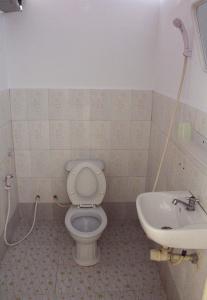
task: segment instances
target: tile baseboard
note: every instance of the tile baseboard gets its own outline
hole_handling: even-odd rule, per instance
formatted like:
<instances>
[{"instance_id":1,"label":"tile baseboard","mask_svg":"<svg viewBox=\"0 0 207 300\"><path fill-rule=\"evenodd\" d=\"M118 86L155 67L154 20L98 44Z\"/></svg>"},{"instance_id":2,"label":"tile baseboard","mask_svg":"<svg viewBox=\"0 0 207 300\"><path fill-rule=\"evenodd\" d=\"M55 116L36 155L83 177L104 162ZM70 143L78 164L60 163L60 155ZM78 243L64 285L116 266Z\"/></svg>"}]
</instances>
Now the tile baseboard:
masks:
<instances>
[{"instance_id":1,"label":"tile baseboard","mask_svg":"<svg viewBox=\"0 0 207 300\"><path fill-rule=\"evenodd\" d=\"M102 206L106 213L109 221L112 220L134 221L137 220L138 222L137 213L135 207L135 203L123 203L119 202L121 203L103 203L103 205ZM37 222L47 220L62 221L64 222L65 215L68 209L69 208L63 208L58 206L54 203L39 203L38 205L37 216ZM19 203L18 206L19 214L21 219L25 219L25 221L30 223L33 218L34 208L34 204L30 203Z\"/></svg>"}]
</instances>

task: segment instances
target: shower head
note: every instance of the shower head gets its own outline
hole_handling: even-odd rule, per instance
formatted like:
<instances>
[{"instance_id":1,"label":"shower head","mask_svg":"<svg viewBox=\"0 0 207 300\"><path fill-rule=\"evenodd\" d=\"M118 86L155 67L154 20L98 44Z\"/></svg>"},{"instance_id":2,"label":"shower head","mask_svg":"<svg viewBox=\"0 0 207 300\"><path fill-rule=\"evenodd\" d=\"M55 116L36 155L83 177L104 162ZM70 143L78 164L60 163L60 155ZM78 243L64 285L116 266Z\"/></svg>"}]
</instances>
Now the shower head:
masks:
<instances>
[{"instance_id":1,"label":"shower head","mask_svg":"<svg viewBox=\"0 0 207 300\"><path fill-rule=\"evenodd\" d=\"M187 57L191 57L192 53L192 49L191 49L189 40L188 33L184 24L181 19L176 18L175 20L174 18L173 24L176 28L180 29L183 39L184 45L184 50L183 55Z\"/></svg>"}]
</instances>

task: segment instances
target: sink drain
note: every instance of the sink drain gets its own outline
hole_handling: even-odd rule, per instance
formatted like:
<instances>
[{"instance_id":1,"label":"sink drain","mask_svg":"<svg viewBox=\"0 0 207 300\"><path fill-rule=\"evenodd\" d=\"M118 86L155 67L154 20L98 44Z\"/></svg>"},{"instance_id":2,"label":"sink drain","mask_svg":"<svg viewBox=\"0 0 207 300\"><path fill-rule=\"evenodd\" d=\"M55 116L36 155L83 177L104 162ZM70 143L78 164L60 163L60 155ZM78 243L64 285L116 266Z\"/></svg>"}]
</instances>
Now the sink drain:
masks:
<instances>
[{"instance_id":1,"label":"sink drain","mask_svg":"<svg viewBox=\"0 0 207 300\"><path fill-rule=\"evenodd\" d=\"M164 230L169 230L174 229L168 226L164 226L160 228Z\"/></svg>"}]
</instances>

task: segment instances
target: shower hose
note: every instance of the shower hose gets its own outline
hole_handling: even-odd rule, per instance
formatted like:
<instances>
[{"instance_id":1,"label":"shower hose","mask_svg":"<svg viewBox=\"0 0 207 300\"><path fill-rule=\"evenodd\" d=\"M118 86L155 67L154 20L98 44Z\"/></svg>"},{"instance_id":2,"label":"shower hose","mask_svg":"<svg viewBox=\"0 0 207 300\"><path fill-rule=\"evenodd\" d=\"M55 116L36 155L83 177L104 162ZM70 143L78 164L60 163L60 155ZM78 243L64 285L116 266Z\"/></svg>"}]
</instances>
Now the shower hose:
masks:
<instances>
[{"instance_id":1,"label":"shower hose","mask_svg":"<svg viewBox=\"0 0 207 300\"><path fill-rule=\"evenodd\" d=\"M184 61L183 68L181 78L178 92L175 106L171 117L170 122L169 128L168 130L166 139L161 157L160 163L159 164L158 169L154 183L152 191L154 192L156 191L159 179L163 165L167 152L169 143L170 141L171 135L173 128L176 115L176 114L178 110L182 93L183 87L184 82L187 68L188 58L187 56L184 57Z\"/></svg>"},{"instance_id":2,"label":"shower hose","mask_svg":"<svg viewBox=\"0 0 207 300\"><path fill-rule=\"evenodd\" d=\"M9 242L7 238L7 229L9 221L9 219L11 208L11 185L9 184L7 184L7 180L13 178L13 176L12 175L8 175L5 180L6 184L5 185L5 190L7 191L8 203L7 213L4 230L4 241L7 246L15 246L19 244L25 240L32 232L34 228L36 220L37 210L38 202L40 198L40 197L38 194L35 198L35 203L33 219L32 225L30 229L26 235L21 239L17 241L13 242Z\"/></svg>"}]
</instances>

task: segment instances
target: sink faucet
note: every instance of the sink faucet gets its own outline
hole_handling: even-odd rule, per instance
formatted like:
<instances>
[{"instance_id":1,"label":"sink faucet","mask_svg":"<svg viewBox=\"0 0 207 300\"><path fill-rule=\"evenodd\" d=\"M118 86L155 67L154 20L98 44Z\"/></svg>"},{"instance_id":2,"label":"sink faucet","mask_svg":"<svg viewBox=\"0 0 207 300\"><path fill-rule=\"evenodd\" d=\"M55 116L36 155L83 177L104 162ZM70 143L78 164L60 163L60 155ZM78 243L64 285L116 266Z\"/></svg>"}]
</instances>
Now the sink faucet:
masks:
<instances>
[{"instance_id":1,"label":"sink faucet","mask_svg":"<svg viewBox=\"0 0 207 300\"><path fill-rule=\"evenodd\" d=\"M191 196L187 198L188 202L183 201L178 199L173 199L172 204L177 205L179 203L180 203L185 206L186 210L191 211L195 211L196 202L197 203L199 203L199 199L197 199L192 193Z\"/></svg>"}]
</instances>

